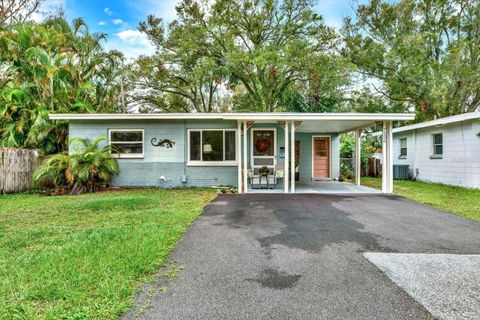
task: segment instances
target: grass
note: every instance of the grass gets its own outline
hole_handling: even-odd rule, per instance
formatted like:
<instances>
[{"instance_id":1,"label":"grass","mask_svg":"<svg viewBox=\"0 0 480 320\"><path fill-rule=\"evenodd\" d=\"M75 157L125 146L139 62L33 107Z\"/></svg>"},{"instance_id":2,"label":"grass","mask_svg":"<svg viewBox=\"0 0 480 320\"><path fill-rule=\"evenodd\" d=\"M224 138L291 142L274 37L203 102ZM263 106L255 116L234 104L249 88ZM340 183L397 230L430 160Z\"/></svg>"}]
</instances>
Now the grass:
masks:
<instances>
[{"instance_id":1,"label":"grass","mask_svg":"<svg viewBox=\"0 0 480 320\"><path fill-rule=\"evenodd\" d=\"M116 319L132 305L135 292L141 284L150 281L157 270L166 263L169 254L192 221L201 213L203 206L215 197L215 191L203 189L166 190L151 189L108 192L75 196L10 195L0 196L0 319Z\"/></svg>"},{"instance_id":2,"label":"grass","mask_svg":"<svg viewBox=\"0 0 480 320\"><path fill-rule=\"evenodd\" d=\"M469 218L473 220L480 221L480 189L472 189L433 183L429 183L417 181L412 181L394 180L394 193L418 202L429 205L438 209ZM374 188L381 189L381 178L362 177L361 184L365 186Z\"/></svg>"}]
</instances>

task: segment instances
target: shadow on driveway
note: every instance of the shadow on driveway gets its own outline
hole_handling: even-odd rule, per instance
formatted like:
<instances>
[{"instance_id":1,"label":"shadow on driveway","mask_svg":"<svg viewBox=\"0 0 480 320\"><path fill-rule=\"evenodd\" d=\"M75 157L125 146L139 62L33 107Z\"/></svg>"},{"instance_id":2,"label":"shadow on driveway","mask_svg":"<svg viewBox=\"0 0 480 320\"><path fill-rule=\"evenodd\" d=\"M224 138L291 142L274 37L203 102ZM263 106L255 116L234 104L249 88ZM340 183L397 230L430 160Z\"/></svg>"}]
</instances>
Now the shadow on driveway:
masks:
<instances>
[{"instance_id":1,"label":"shadow on driveway","mask_svg":"<svg viewBox=\"0 0 480 320\"><path fill-rule=\"evenodd\" d=\"M431 319L431 314L363 256L363 252L438 253L480 254L480 224L413 202L401 197L380 195L249 194L245 195L221 195L206 207L203 213L186 234L170 258L184 268L175 281L160 280L150 287L139 296L136 307L126 315L127 319ZM169 288L165 291L157 290L165 285ZM141 308L147 300L150 308Z\"/></svg>"}]
</instances>

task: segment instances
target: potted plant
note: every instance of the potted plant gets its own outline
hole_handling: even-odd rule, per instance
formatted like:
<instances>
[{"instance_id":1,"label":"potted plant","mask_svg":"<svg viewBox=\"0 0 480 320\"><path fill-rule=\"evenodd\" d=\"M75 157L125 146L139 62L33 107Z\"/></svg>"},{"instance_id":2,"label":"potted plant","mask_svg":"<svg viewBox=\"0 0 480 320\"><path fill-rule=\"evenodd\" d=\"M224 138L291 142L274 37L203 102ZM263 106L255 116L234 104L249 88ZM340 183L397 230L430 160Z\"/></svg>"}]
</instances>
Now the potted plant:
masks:
<instances>
[{"instance_id":1,"label":"potted plant","mask_svg":"<svg viewBox=\"0 0 480 320\"><path fill-rule=\"evenodd\" d=\"M261 176L268 176L268 175L270 171L268 167L264 166L260 168L259 169L258 171Z\"/></svg>"}]
</instances>

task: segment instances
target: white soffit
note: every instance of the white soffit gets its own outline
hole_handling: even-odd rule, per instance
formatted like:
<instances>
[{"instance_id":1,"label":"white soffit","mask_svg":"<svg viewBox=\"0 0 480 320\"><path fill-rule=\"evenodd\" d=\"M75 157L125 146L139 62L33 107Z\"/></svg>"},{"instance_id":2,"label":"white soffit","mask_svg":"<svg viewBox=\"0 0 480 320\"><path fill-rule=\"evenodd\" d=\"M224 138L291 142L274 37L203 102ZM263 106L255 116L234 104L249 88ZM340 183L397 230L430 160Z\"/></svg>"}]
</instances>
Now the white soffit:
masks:
<instances>
[{"instance_id":1,"label":"white soffit","mask_svg":"<svg viewBox=\"0 0 480 320\"><path fill-rule=\"evenodd\" d=\"M302 121L301 125L295 130L298 132L305 132L307 133L322 132L326 133L331 132L339 132L339 133L353 130L359 128L365 128L370 127L374 125L375 121L355 120L305 120L307 121Z\"/></svg>"}]
</instances>

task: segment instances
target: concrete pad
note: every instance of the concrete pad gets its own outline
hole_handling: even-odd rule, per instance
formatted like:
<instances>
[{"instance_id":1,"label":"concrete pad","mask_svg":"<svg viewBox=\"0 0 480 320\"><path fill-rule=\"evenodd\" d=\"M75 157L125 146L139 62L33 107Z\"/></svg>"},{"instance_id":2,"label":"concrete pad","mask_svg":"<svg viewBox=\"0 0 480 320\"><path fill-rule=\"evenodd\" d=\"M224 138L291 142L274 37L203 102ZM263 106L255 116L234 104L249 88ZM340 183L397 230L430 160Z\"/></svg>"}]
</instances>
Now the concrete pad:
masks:
<instances>
[{"instance_id":1,"label":"concrete pad","mask_svg":"<svg viewBox=\"0 0 480 320\"><path fill-rule=\"evenodd\" d=\"M480 319L480 255L445 254L383 253L368 252L363 255L387 275L390 279L403 289L426 308L432 315L440 319Z\"/></svg>"},{"instance_id":2,"label":"concrete pad","mask_svg":"<svg viewBox=\"0 0 480 320\"><path fill-rule=\"evenodd\" d=\"M375 189L363 186L358 186L352 183L335 181L329 181L300 181L296 182L296 189L295 193L300 194L381 194L380 190ZM258 194L269 193L276 194L280 193L281 195L284 191L281 183L274 188L268 189L253 189L249 186L248 192Z\"/></svg>"}]
</instances>

